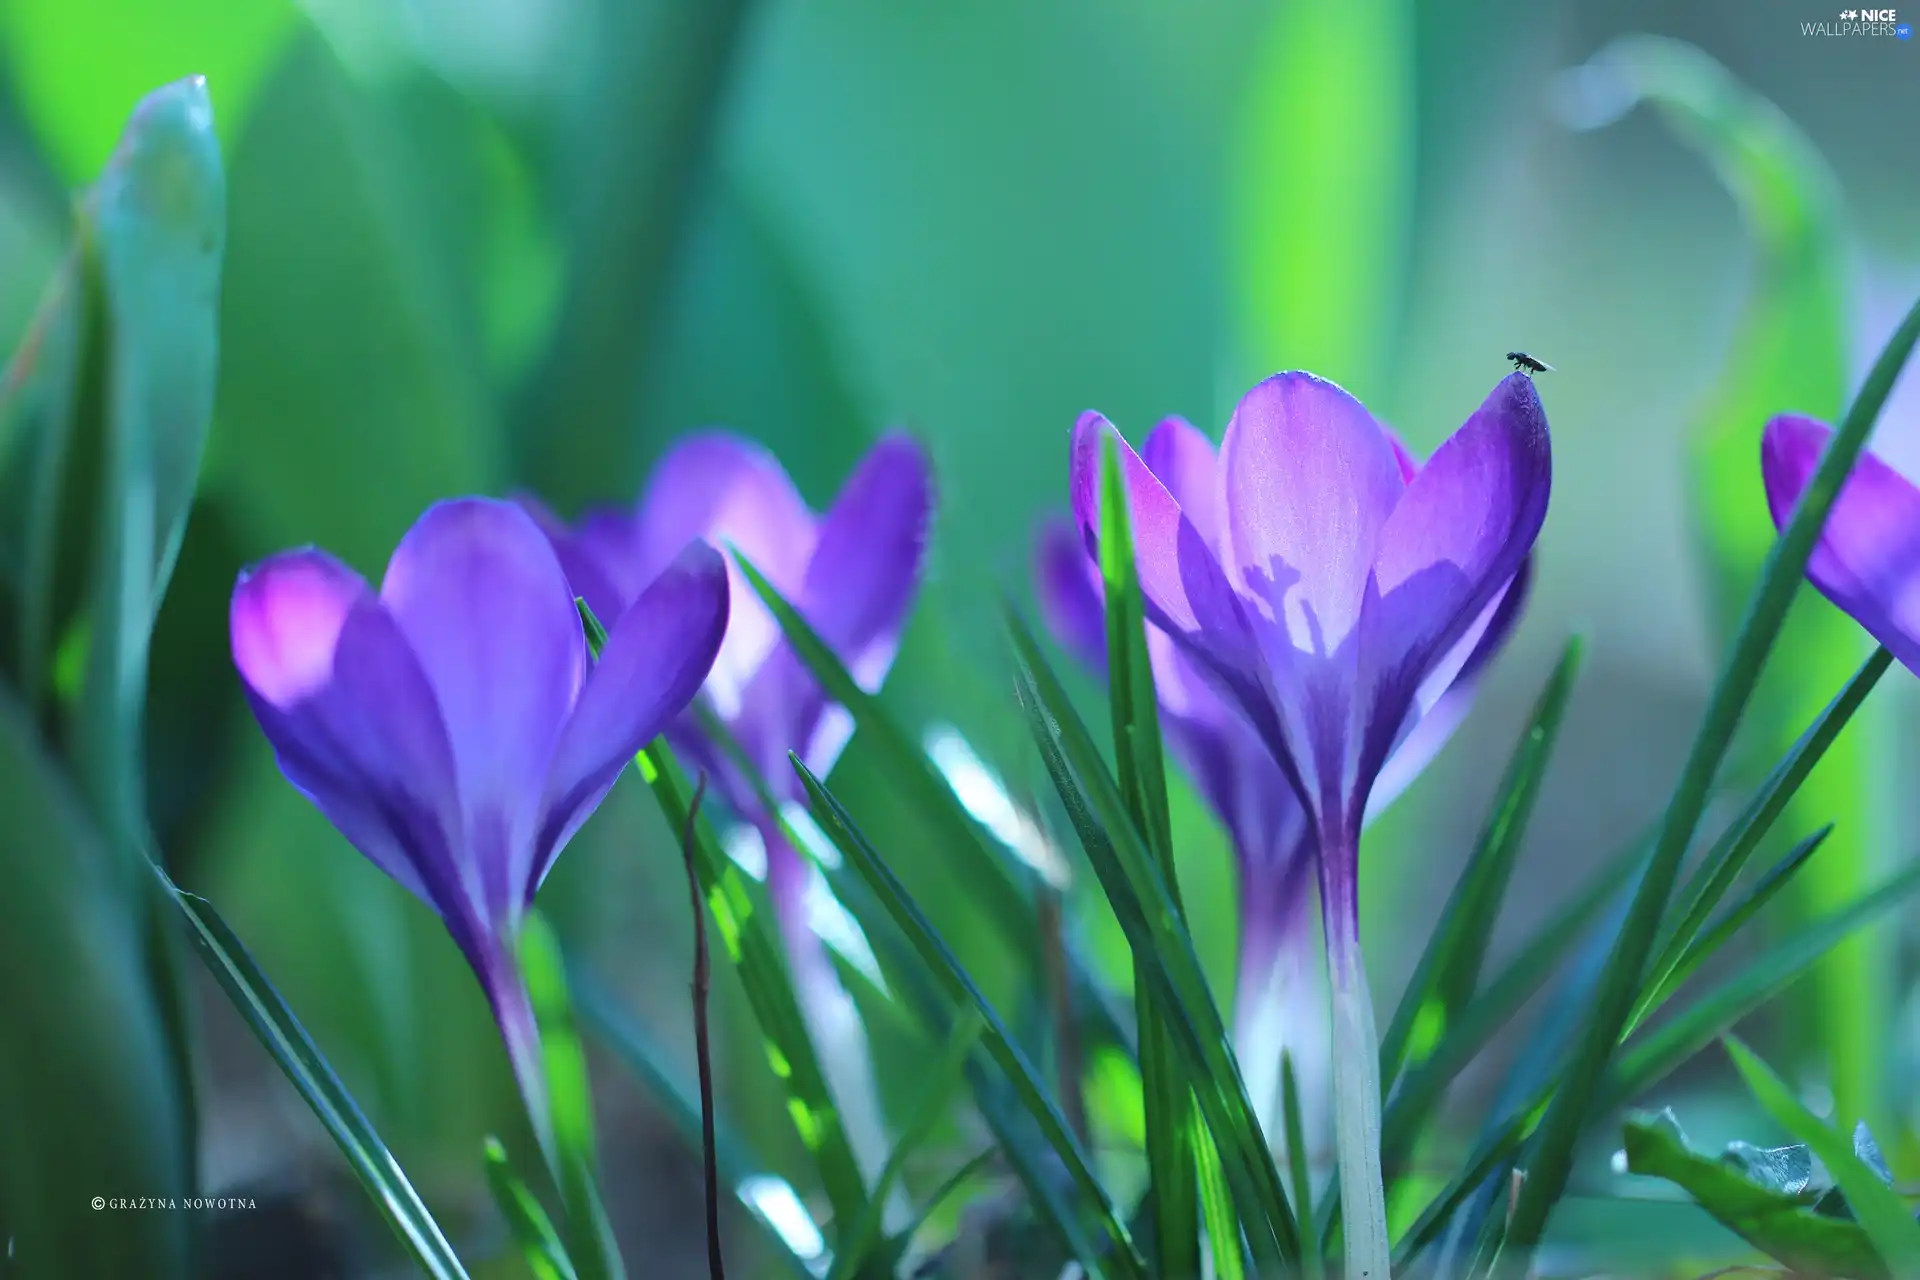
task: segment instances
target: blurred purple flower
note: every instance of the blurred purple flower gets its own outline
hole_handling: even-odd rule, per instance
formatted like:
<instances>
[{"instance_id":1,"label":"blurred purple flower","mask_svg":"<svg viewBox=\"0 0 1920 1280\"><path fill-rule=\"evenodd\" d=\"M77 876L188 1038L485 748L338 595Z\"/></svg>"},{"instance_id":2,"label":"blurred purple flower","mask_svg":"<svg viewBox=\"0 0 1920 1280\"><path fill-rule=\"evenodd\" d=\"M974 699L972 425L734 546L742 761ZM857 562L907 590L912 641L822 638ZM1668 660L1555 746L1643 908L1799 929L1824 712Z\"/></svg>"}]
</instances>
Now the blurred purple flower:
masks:
<instances>
[{"instance_id":1,"label":"blurred purple flower","mask_svg":"<svg viewBox=\"0 0 1920 1280\"><path fill-rule=\"evenodd\" d=\"M546 538L524 511L507 502L470 498L439 503L425 512L394 551L377 595L357 573L317 548L286 551L240 574L230 605L231 649L249 701L286 777L371 861L440 914L492 1005L536 1126L545 1138L545 1092L538 1063L537 1034L514 954L518 923L554 860L634 755L686 706L708 674L727 626L728 595L724 564L711 546L683 541L617 623L597 664L590 661L571 588Z\"/></svg>"},{"instance_id":2,"label":"blurred purple flower","mask_svg":"<svg viewBox=\"0 0 1920 1280\"><path fill-rule=\"evenodd\" d=\"M1312 916L1315 839L1308 816L1270 750L1243 715L1215 692L1197 666L1165 632L1150 624L1146 636L1167 739L1229 835L1239 871L1240 963L1235 1002L1235 1046L1254 1104L1271 1138L1278 1144L1280 1059L1285 1050L1294 1060L1306 1123L1317 1145L1323 1139L1332 1067ZM1484 618L1461 643L1471 650L1446 691L1402 735L1369 794L1365 819L1369 821L1397 798L1438 752L1464 718L1484 664L1503 646L1523 608L1531 576L1526 563L1486 606ZM1102 585L1097 564L1073 523L1059 518L1043 525L1036 550L1036 574L1043 613L1055 637L1082 662L1104 673L1107 656ZM1148 435L1141 460L1165 484L1207 493L1219 484L1214 446L1183 419L1169 418ZM1420 465L1398 438L1386 433L1409 482Z\"/></svg>"},{"instance_id":3,"label":"blurred purple flower","mask_svg":"<svg viewBox=\"0 0 1920 1280\"><path fill-rule=\"evenodd\" d=\"M1385 1210L1378 1158L1377 1038L1358 940L1357 853L1363 814L1391 755L1455 682L1492 618L1488 608L1525 561L1546 514L1551 468L1546 419L1530 377L1511 374L1416 474L1367 410L1339 387L1307 374L1286 372L1261 382L1241 400L1227 427L1218 460L1176 431L1145 461L1119 440L1136 541L1136 562L1150 617L1176 641L1198 672L1246 717L1302 805L1315 842L1334 1009L1335 1108L1350 1274L1387 1274ZM1115 428L1095 413L1076 426L1071 452L1075 517L1090 548L1097 540L1103 450Z\"/></svg>"},{"instance_id":4,"label":"blurred purple flower","mask_svg":"<svg viewBox=\"0 0 1920 1280\"><path fill-rule=\"evenodd\" d=\"M1806 576L1825 597L1850 616L1909 669L1920 674L1920 489L1870 450L1862 453L1842 488L1808 562ZM1769 421L1762 441L1762 470L1770 511L1776 527L1784 529L1833 436L1831 427L1809 418L1787 414Z\"/></svg>"}]
</instances>

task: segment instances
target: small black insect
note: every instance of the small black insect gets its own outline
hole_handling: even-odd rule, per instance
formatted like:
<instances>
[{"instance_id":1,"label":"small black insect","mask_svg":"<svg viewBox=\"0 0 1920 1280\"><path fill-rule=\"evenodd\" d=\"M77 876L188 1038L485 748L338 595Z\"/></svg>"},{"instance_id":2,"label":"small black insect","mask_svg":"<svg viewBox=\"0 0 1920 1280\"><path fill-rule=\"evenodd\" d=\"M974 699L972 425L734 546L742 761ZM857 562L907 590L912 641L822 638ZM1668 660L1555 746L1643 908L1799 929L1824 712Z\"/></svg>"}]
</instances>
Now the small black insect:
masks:
<instances>
[{"instance_id":1,"label":"small black insect","mask_svg":"<svg viewBox=\"0 0 1920 1280\"><path fill-rule=\"evenodd\" d=\"M1554 370L1552 366L1524 352L1518 351L1508 351L1505 358L1512 362L1516 371L1524 371L1530 373L1549 371Z\"/></svg>"}]
</instances>

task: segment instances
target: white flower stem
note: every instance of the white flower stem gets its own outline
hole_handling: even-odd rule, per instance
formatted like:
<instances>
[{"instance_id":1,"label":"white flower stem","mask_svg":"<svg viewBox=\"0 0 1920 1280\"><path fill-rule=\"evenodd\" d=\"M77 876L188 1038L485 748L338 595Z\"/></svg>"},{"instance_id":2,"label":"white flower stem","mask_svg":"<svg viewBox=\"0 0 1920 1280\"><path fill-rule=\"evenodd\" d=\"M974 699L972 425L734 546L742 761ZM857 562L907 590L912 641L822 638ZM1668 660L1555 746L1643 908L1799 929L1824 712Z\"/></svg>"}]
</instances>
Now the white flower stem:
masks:
<instances>
[{"instance_id":1,"label":"white flower stem","mask_svg":"<svg viewBox=\"0 0 1920 1280\"><path fill-rule=\"evenodd\" d=\"M1335 1126L1345 1248L1345 1280L1389 1280L1390 1248L1380 1151L1381 1108L1378 1063L1379 1043L1358 933L1357 890L1357 857L1351 843L1323 841L1321 874L1323 910L1332 993Z\"/></svg>"}]
</instances>

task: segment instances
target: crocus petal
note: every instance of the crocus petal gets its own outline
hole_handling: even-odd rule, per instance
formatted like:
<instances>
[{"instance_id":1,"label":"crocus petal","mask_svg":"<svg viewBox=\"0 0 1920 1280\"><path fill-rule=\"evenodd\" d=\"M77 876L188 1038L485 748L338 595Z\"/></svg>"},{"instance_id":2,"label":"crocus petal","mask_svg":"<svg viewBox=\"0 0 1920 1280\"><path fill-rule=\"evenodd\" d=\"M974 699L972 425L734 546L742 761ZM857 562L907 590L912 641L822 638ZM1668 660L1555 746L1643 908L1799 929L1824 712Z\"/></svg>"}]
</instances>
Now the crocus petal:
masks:
<instances>
[{"instance_id":1,"label":"crocus petal","mask_svg":"<svg viewBox=\"0 0 1920 1280\"><path fill-rule=\"evenodd\" d=\"M1920 490L1873 454L1863 451L1843 486L1807 564L1806 574L1820 592L1849 615L1908 667L1920 673ZM1781 416L1770 421L1763 436L1762 469L1771 514L1776 526L1784 529L1833 435L1830 427L1800 416Z\"/></svg>"},{"instance_id":2,"label":"crocus petal","mask_svg":"<svg viewBox=\"0 0 1920 1280\"><path fill-rule=\"evenodd\" d=\"M1222 528L1217 459L1212 441L1183 418L1171 417L1162 421L1148 436L1141 451L1142 459L1179 505L1184 515L1218 553Z\"/></svg>"},{"instance_id":3,"label":"crocus petal","mask_svg":"<svg viewBox=\"0 0 1920 1280\"><path fill-rule=\"evenodd\" d=\"M1393 451L1404 482L1410 484L1420 469L1420 464L1417 458L1396 432L1383 426L1383 430Z\"/></svg>"},{"instance_id":4,"label":"crocus petal","mask_svg":"<svg viewBox=\"0 0 1920 1280\"><path fill-rule=\"evenodd\" d=\"M1104 606L1101 591L1083 538L1071 523L1063 519L1049 519L1042 524L1035 545L1035 581L1041 616L1053 636L1079 661L1096 669L1103 669L1106 661Z\"/></svg>"},{"instance_id":5,"label":"crocus petal","mask_svg":"<svg viewBox=\"0 0 1920 1280\"><path fill-rule=\"evenodd\" d=\"M1337 652L1359 620L1368 575L1382 531L1406 486L1385 432L1359 402L1335 384L1302 372L1273 375L1252 389L1237 406L1223 439L1220 468L1228 519L1225 554L1229 579L1295 650L1326 657Z\"/></svg>"},{"instance_id":6,"label":"crocus petal","mask_svg":"<svg viewBox=\"0 0 1920 1280\"><path fill-rule=\"evenodd\" d=\"M648 485L639 512L641 570L650 578L693 539L706 539L724 552L730 545L749 560L790 601L800 595L817 539L816 521L776 458L761 445L729 433L711 432L687 437L661 461ZM707 693L722 719L732 719L741 708L745 688L781 638L776 622L729 557L731 607L728 633L707 684Z\"/></svg>"},{"instance_id":7,"label":"crocus petal","mask_svg":"<svg viewBox=\"0 0 1920 1280\"><path fill-rule=\"evenodd\" d=\"M478 954L474 912L479 890L454 859L460 824L452 758L432 690L400 630L358 575L321 551L303 550L278 555L239 577L230 609L231 649L248 698L286 776L370 861L445 917L470 959Z\"/></svg>"},{"instance_id":8,"label":"crocus petal","mask_svg":"<svg viewBox=\"0 0 1920 1280\"><path fill-rule=\"evenodd\" d=\"M618 618L562 735L547 778L543 817L524 897L530 900L555 858L639 750L653 740L690 703L707 676L727 629L729 600L726 567L720 555L705 543L695 542Z\"/></svg>"},{"instance_id":9,"label":"crocus petal","mask_svg":"<svg viewBox=\"0 0 1920 1280\"><path fill-rule=\"evenodd\" d=\"M637 526L628 514L611 508L597 508L586 513L575 528L570 528L539 500L528 493L513 497L547 536L575 595L584 599L602 625L610 628L627 605L647 583L630 580L639 560Z\"/></svg>"},{"instance_id":10,"label":"crocus petal","mask_svg":"<svg viewBox=\"0 0 1920 1280\"><path fill-rule=\"evenodd\" d=\"M571 588L546 537L524 510L510 503L474 498L439 503L422 516L396 549L383 580L381 599L408 639L436 695L458 778L467 854L477 868L493 919L513 919L528 880L543 785L554 749L586 678L587 652Z\"/></svg>"},{"instance_id":11,"label":"crocus petal","mask_svg":"<svg viewBox=\"0 0 1920 1280\"><path fill-rule=\"evenodd\" d=\"M1550 451L1545 416L1530 378L1518 373L1504 379L1484 403L1423 467L1382 530L1360 632L1360 685L1370 701L1361 714L1366 736L1360 751L1359 776L1368 777L1379 769L1423 680L1478 619L1495 592L1520 569L1544 520L1551 481Z\"/></svg>"}]
</instances>

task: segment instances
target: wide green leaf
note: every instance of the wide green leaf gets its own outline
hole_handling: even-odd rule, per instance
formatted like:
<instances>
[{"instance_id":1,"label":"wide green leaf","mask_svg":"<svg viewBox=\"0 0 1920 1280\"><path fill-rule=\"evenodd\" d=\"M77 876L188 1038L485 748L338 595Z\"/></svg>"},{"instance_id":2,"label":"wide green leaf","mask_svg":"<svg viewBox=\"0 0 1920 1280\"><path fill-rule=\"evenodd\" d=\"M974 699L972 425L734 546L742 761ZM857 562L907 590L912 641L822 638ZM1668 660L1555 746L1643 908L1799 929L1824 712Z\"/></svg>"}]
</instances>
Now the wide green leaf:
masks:
<instances>
[{"instance_id":1,"label":"wide green leaf","mask_svg":"<svg viewBox=\"0 0 1920 1280\"><path fill-rule=\"evenodd\" d=\"M1733 198L1752 246L1753 272L1730 346L1690 432L1695 532L1706 561L1709 615L1717 642L1728 643L1739 630L1750 586L1775 538L1757 459L1762 426L1773 414L1797 411L1831 422L1844 405L1850 351L1847 235L1838 181L1812 141L1790 118L1700 49L1675 40L1634 35L1609 44L1575 75L1591 104L1605 108L1581 123L1603 123L1646 102L1705 160ZM1840 826L1823 854L1821 874L1805 878L1796 894L1803 914L1836 907L1863 891L1870 873L1875 819L1871 725L1863 724L1835 745L1790 812L1790 825L1803 830L1831 820ZM1803 1015L1817 1022L1837 1099L1849 1106L1877 1106L1879 1053L1875 1040L1889 992L1886 947L1862 935L1826 961ZM1751 733L1765 759L1784 747L1819 708L1818 699L1858 663L1868 644L1855 623L1809 592L1797 601L1784 626L1781 643L1796 656L1791 668L1766 672L1753 699Z\"/></svg>"},{"instance_id":2,"label":"wide green leaf","mask_svg":"<svg viewBox=\"0 0 1920 1280\"><path fill-rule=\"evenodd\" d=\"M504 1146L495 1138L488 1137L482 1150L489 1189L534 1280L576 1280L576 1273L566 1251L543 1208L514 1171Z\"/></svg>"},{"instance_id":3,"label":"wide green leaf","mask_svg":"<svg viewBox=\"0 0 1920 1280\"><path fill-rule=\"evenodd\" d=\"M1847 1137L1814 1116L1763 1060L1730 1034L1723 1038L1728 1054L1757 1100L1773 1119L1812 1149L1845 1194L1847 1205L1891 1274L1902 1278L1920 1273L1920 1224L1899 1194L1862 1160Z\"/></svg>"},{"instance_id":4,"label":"wide green leaf","mask_svg":"<svg viewBox=\"0 0 1920 1280\"><path fill-rule=\"evenodd\" d=\"M1920 304L1916 304L1880 355L1763 566L1745 620L1727 656L1666 813L1656 845L1603 978L1577 1052L1549 1110L1508 1229L1506 1245L1517 1264L1527 1261L1567 1183L1578 1138L1594 1117L1594 1102L1620 1036L1637 1002L1646 966L1682 860L1695 834L1718 771L1799 588L1816 539L1890 391L1920 335Z\"/></svg>"},{"instance_id":5,"label":"wide green leaf","mask_svg":"<svg viewBox=\"0 0 1920 1280\"><path fill-rule=\"evenodd\" d=\"M1758 1249L1797 1272L1812 1275L1886 1280L1889 1272L1858 1223L1814 1212L1811 1197L1789 1195L1756 1181L1727 1160L1709 1158L1691 1150L1670 1111L1657 1116L1631 1116L1624 1126L1626 1163L1630 1173L1662 1178L1684 1189L1703 1210Z\"/></svg>"}]
</instances>

